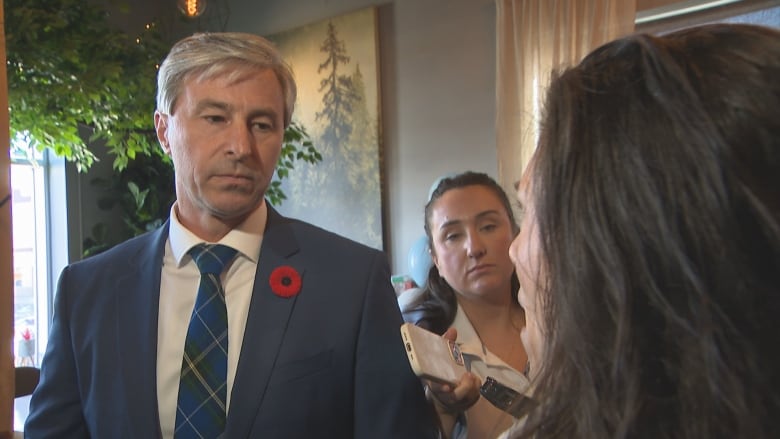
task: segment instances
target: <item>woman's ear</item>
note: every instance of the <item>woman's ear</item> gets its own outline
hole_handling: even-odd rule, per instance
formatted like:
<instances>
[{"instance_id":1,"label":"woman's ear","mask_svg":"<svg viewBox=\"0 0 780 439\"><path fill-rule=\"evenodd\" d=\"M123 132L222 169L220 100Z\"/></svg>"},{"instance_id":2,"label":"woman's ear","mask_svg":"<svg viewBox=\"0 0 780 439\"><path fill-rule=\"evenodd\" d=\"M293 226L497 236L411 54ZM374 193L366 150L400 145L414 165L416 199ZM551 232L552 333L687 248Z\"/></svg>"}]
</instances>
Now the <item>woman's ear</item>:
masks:
<instances>
[{"instance_id":1,"label":"woman's ear","mask_svg":"<svg viewBox=\"0 0 780 439\"><path fill-rule=\"evenodd\" d=\"M440 271L439 268L438 258L435 252L430 247L428 250L431 260L438 270Z\"/></svg>"}]
</instances>

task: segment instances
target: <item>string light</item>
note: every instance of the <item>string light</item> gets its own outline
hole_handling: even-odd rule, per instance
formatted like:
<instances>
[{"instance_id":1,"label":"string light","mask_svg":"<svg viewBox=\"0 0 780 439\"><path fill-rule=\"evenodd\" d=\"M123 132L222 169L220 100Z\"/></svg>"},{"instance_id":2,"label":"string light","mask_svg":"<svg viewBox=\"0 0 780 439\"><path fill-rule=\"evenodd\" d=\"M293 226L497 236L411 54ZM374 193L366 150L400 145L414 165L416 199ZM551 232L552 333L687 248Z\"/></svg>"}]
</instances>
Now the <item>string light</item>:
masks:
<instances>
[{"instance_id":1,"label":"string light","mask_svg":"<svg viewBox=\"0 0 780 439\"><path fill-rule=\"evenodd\" d=\"M206 0L178 0L177 4L180 10L186 17L190 18L194 18L200 16L205 11L206 7Z\"/></svg>"}]
</instances>

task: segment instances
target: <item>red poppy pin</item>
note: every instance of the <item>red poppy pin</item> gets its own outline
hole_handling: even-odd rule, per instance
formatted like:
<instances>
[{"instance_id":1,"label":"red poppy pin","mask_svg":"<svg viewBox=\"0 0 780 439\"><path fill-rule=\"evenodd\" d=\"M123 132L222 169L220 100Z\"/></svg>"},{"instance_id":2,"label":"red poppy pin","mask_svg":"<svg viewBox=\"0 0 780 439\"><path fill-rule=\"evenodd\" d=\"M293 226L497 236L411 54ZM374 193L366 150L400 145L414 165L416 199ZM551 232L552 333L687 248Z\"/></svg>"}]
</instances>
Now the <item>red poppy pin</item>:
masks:
<instances>
[{"instance_id":1,"label":"red poppy pin","mask_svg":"<svg viewBox=\"0 0 780 439\"><path fill-rule=\"evenodd\" d=\"M280 266L273 270L270 276L269 282L273 293L280 297L288 298L294 296L300 292L302 283L300 275L292 266Z\"/></svg>"}]
</instances>

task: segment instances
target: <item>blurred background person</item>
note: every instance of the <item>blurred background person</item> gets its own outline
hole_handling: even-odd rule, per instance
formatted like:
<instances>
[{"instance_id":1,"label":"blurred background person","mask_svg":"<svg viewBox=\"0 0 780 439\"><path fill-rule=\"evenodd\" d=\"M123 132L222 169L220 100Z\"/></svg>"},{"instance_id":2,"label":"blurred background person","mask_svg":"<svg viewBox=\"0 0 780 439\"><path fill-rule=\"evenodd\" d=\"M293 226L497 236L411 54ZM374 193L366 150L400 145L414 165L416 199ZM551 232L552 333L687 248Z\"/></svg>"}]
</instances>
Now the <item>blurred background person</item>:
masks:
<instances>
[{"instance_id":1,"label":"blurred background person","mask_svg":"<svg viewBox=\"0 0 780 439\"><path fill-rule=\"evenodd\" d=\"M755 26L718 24L687 29L662 36L636 35L614 41L594 51L578 65L555 76L548 91L538 148L519 186L518 198L525 210L520 233L510 250L522 286L518 296L527 314L523 340L529 355L533 393L540 405L508 436L543 438L776 438L780 429L780 356L777 349L780 303L780 32Z\"/></svg>"}]
</instances>

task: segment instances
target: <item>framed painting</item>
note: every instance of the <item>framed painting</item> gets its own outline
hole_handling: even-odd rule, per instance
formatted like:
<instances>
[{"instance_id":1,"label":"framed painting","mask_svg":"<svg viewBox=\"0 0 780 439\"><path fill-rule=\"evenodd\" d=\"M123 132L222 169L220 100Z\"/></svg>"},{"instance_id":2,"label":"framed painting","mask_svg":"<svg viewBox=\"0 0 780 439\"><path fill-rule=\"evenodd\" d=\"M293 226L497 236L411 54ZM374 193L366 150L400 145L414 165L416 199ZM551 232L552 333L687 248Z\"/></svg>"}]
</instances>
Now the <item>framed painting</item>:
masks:
<instances>
[{"instance_id":1,"label":"framed painting","mask_svg":"<svg viewBox=\"0 0 780 439\"><path fill-rule=\"evenodd\" d=\"M312 165L298 160L288 178L283 180L282 189L288 198L277 208L283 214L309 222L377 249L383 249L380 149L379 91L376 8L372 7L287 31L267 36L279 49L293 70L298 87L298 97L293 119L302 125L324 160Z\"/></svg>"}]
</instances>

